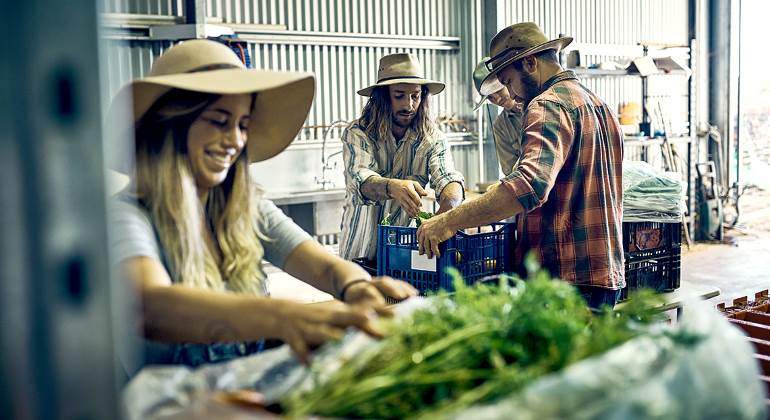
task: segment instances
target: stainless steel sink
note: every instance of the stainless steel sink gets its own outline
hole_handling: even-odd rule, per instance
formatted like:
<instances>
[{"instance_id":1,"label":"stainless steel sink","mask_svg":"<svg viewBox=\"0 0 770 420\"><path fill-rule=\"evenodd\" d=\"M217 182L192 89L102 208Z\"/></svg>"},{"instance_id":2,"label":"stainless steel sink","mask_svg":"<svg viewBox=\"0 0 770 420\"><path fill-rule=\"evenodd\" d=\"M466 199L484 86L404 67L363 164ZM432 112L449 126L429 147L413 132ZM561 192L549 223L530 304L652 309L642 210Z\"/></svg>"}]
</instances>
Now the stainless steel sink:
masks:
<instances>
[{"instance_id":1,"label":"stainless steel sink","mask_svg":"<svg viewBox=\"0 0 770 420\"><path fill-rule=\"evenodd\" d=\"M278 206L288 205L329 201L343 200L345 195L345 188L336 188L334 189L322 190L318 189L314 190L299 191L293 192L274 193L268 192L265 197L271 200Z\"/></svg>"}]
</instances>

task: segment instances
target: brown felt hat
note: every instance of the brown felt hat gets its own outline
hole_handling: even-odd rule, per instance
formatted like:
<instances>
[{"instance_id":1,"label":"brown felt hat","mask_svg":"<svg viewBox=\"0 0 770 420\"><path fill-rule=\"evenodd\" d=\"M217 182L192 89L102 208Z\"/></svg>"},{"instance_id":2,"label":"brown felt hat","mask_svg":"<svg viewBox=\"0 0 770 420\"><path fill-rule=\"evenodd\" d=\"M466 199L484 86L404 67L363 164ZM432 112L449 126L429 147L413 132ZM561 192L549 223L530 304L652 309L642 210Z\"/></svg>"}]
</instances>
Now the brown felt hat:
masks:
<instances>
[{"instance_id":1,"label":"brown felt hat","mask_svg":"<svg viewBox=\"0 0 770 420\"><path fill-rule=\"evenodd\" d=\"M486 60L485 64L490 73L483 81L479 90L482 95L488 95L499 89L497 74L503 69L514 62L528 56L547 50L552 49L558 52L572 42L573 38L565 37L549 40L539 27L533 21L515 24L505 28L496 34L490 43L490 59Z\"/></svg>"}]
</instances>

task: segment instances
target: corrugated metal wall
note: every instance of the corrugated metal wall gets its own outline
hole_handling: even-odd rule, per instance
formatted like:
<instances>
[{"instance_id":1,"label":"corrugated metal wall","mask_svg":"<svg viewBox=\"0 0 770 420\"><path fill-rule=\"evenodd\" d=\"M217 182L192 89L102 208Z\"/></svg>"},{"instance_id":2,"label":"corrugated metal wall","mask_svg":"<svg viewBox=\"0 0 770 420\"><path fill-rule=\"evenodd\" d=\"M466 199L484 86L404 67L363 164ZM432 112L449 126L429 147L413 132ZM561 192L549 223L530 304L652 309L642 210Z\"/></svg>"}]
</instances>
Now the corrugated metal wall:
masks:
<instances>
[{"instance_id":1,"label":"corrugated metal wall","mask_svg":"<svg viewBox=\"0 0 770 420\"><path fill-rule=\"evenodd\" d=\"M615 44L633 45L643 41L653 41L663 43L688 44L688 0L525 0L507 1L503 0L499 2L498 21L498 30L515 22L532 21L538 23L547 36L556 37L561 33L572 36L580 43Z\"/></svg>"},{"instance_id":2,"label":"corrugated metal wall","mask_svg":"<svg viewBox=\"0 0 770 420\"><path fill-rule=\"evenodd\" d=\"M130 40L110 39L105 42L106 70L104 74L104 82L107 92L103 92L104 99L103 103L107 103L116 94L119 89L131 80L145 74L149 69L156 58L172 45L169 41Z\"/></svg>"},{"instance_id":3,"label":"corrugated metal wall","mask_svg":"<svg viewBox=\"0 0 770 420\"><path fill-rule=\"evenodd\" d=\"M166 16L184 16L184 0L99 0L100 12L107 13L134 14Z\"/></svg>"},{"instance_id":4,"label":"corrugated metal wall","mask_svg":"<svg viewBox=\"0 0 770 420\"><path fill-rule=\"evenodd\" d=\"M308 118L307 126L314 127L326 125L334 121L356 119L365 101L354 93L376 80L377 63L381 56L398 52L410 52L418 56L428 76L447 83L447 89L433 100L433 107L440 117L457 117L472 121L473 90L470 79L475 57L480 56L480 11L483 0L435 0L427 1L389 0L383 1L330 0L208 0L207 13L211 21L237 25L276 25L287 30L282 33L272 33L272 42L265 42L266 35L254 37L251 29L235 28L247 31L242 37L250 41L250 51L254 68L307 71L317 74L316 100ZM167 47L167 43L136 40L129 42L118 40L109 44L110 54L108 83L110 94L114 94L119 87L133 77L139 77L150 67L153 58ZM149 0L145 2L123 2L107 1L102 6L107 13L178 15L182 5L175 1ZM316 38L322 34L336 34L336 44L346 36L378 35L392 38L392 45L405 45L400 47L336 45ZM447 40L459 42L459 48L445 49L429 46L412 46L413 41ZM304 130L298 140L319 139L322 129ZM300 33L288 41L283 40L284 34Z\"/></svg>"},{"instance_id":5,"label":"corrugated metal wall","mask_svg":"<svg viewBox=\"0 0 770 420\"><path fill-rule=\"evenodd\" d=\"M562 34L574 37L574 44L589 45L614 45L631 49L641 42L660 44L688 45L689 0L520 0L516 1L499 1L497 30L517 22L532 21L539 25L547 36L554 38ZM681 76L651 76L647 95L664 98L675 125L685 132L688 113L688 79ZM612 76L596 78L583 78L584 84L598 94L617 111L619 103L635 101L640 103L642 90L641 79L633 76ZM619 61L628 60L628 55L585 55L583 65L590 65L609 60Z\"/></svg>"},{"instance_id":6,"label":"corrugated metal wall","mask_svg":"<svg viewBox=\"0 0 770 420\"><path fill-rule=\"evenodd\" d=\"M445 36L459 34L457 14L458 7L474 2L465 0L432 0L424 1L402 0L207 0L207 15L229 23L243 23L277 25L284 25L288 31L306 31L427 36Z\"/></svg>"},{"instance_id":7,"label":"corrugated metal wall","mask_svg":"<svg viewBox=\"0 0 770 420\"><path fill-rule=\"evenodd\" d=\"M354 92L375 80L378 60L383 55L395 52L412 52L420 57L428 76L446 82L448 88L434 99L433 107L441 117L454 117L465 122L454 128L475 134L477 114L470 110L476 96L470 79L473 66L488 48L483 39L485 0L208 0L206 6L209 21L231 26L250 43L250 51L255 68L312 71L318 79L316 99L305 126L294 146L306 144L312 148L320 138L323 126L337 120L351 120L357 117L365 101ZM497 30L514 22L536 21L549 37L556 37L561 33L573 36L576 44L634 46L641 41L676 44L687 44L688 0L499 0L497 4ZM146 37L113 35L107 43L106 97L110 97L126 82L145 73L153 61L171 43L151 40ZM184 15L183 0L102 0L101 7L105 13L118 15L171 17ZM641 79L637 77L614 76L582 79L613 107L624 102L641 102ZM685 124L687 112L687 81L683 78L662 76L650 78L649 94L666 96L677 125ZM479 159L474 145L466 143L453 148L459 168L468 176L470 187L479 180ZM320 152L308 149L286 161L286 167L296 167L299 160L310 159L319 163L302 163L311 171L320 164ZM299 186L292 183L278 185L279 189L311 189L313 177L309 175ZM629 57L587 55L584 64ZM338 130L330 134L332 139L340 137Z\"/></svg>"}]
</instances>

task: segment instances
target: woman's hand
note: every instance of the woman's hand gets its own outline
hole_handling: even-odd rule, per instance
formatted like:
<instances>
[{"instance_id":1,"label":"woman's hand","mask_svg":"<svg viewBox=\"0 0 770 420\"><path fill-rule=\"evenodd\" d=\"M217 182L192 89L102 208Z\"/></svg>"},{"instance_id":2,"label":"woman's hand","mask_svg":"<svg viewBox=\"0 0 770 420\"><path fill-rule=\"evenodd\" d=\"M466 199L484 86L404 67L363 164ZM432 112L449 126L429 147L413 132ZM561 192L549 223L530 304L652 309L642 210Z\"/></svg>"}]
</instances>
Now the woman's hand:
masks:
<instances>
[{"instance_id":1,"label":"woman's hand","mask_svg":"<svg viewBox=\"0 0 770 420\"><path fill-rule=\"evenodd\" d=\"M345 290L344 302L353 306L375 310L379 315L392 316L392 311L387 308L386 296L398 301L406 299L412 296L416 296L418 292L414 287L403 281L395 280L389 277L384 276L382 277L376 277L367 282L359 282L352 285Z\"/></svg>"},{"instance_id":2,"label":"woman's hand","mask_svg":"<svg viewBox=\"0 0 770 420\"><path fill-rule=\"evenodd\" d=\"M381 338L383 334L374 324L376 317L374 312L363 307L347 305L308 305L285 300L276 299L270 303L274 303L273 323L274 336L287 343L299 359L305 364L309 364L311 350L330 340L337 340L341 338L348 327L353 327L377 338Z\"/></svg>"}]
</instances>

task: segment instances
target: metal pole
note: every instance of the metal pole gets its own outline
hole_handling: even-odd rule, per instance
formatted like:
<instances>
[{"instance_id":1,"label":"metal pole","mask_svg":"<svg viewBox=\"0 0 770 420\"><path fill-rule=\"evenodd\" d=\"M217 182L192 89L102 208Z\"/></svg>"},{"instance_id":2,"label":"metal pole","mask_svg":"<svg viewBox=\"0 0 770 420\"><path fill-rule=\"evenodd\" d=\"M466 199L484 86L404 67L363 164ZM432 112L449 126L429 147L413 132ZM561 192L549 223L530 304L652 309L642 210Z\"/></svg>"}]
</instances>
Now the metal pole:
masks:
<instances>
[{"instance_id":1,"label":"metal pole","mask_svg":"<svg viewBox=\"0 0 770 420\"><path fill-rule=\"evenodd\" d=\"M483 27L483 36L481 40L482 46L481 45L482 56L488 55L489 51L489 43L497 32L498 22L498 13L499 5L497 0L483 0L483 21L481 26ZM487 171L483 145L486 138L486 134L491 133L492 127L491 123L487 126L484 114L491 112L487 106L481 106L477 112L478 123L479 153L479 171L480 173L479 182L485 182L487 179L486 175Z\"/></svg>"},{"instance_id":2,"label":"metal pole","mask_svg":"<svg viewBox=\"0 0 770 420\"><path fill-rule=\"evenodd\" d=\"M8 2L0 16L0 42L6 43L0 52L0 159L0 324L0 418L37 419L119 419L117 385L112 342L114 329L106 233L101 121L99 49L96 3L88 0L61 2L28 0L21 2Z\"/></svg>"},{"instance_id":3,"label":"metal pole","mask_svg":"<svg viewBox=\"0 0 770 420\"><path fill-rule=\"evenodd\" d=\"M709 0L709 81L710 93L709 120L710 124L717 126L726 145L730 144L729 131L729 102L730 84L729 80L730 74L730 31L731 9L729 0ZM709 154L714 157L717 153L714 144L709 144ZM729 157L727 145L723 150L723 156Z\"/></svg>"},{"instance_id":4,"label":"metal pole","mask_svg":"<svg viewBox=\"0 0 770 420\"><path fill-rule=\"evenodd\" d=\"M204 28L206 16L206 0L185 0L185 22L188 24L195 24L195 38L203 38L205 35L205 30Z\"/></svg>"}]
</instances>

